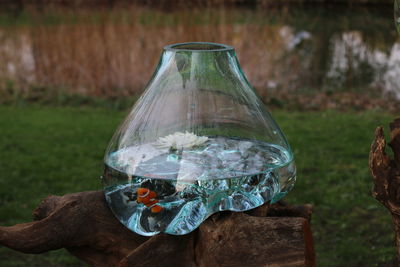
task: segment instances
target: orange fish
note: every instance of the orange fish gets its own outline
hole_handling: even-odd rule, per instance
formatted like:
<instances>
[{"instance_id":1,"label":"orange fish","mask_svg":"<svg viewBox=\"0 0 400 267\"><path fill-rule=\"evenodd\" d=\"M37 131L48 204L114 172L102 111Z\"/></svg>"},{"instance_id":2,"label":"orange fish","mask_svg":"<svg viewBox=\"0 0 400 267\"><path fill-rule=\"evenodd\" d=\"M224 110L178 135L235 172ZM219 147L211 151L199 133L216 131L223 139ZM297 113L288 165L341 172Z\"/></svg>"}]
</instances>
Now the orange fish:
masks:
<instances>
[{"instance_id":1,"label":"orange fish","mask_svg":"<svg viewBox=\"0 0 400 267\"><path fill-rule=\"evenodd\" d=\"M157 213L162 211L164 209L160 206L155 204L159 203L158 202L157 198L156 200L157 194L153 191L152 191L147 188L138 188L137 191L137 201L138 203L142 203L146 206L151 208L151 212L153 213Z\"/></svg>"}]
</instances>

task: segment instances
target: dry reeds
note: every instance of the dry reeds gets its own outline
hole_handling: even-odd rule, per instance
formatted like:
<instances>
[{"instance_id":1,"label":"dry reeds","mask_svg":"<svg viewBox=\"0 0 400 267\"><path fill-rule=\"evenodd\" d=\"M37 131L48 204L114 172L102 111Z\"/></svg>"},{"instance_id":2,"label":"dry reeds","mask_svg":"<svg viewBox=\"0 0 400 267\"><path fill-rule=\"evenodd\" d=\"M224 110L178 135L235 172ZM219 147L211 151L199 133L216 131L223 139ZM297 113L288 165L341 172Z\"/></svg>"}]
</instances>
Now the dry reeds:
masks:
<instances>
[{"instance_id":1,"label":"dry reeds","mask_svg":"<svg viewBox=\"0 0 400 267\"><path fill-rule=\"evenodd\" d=\"M360 84L364 94L370 85L362 71L367 68L361 64L369 64L377 74L373 81L372 88L382 96L382 91L398 92L398 88L382 88L389 82L381 80L389 77L392 84L398 83L393 74L399 72L395 67L380 64L381 60L379 56L387 49L389 58L398 53L392 41L383 41L379 38L372 37L379 45L378 50L368 47L363 35L358 31L347 31L352 36L359 36L357 45L368 52L367 60L356 62L354 69L348 64L349 60L358 60L353 48L354 44L343 39L341 35L334 35L335 29L326 34L296 30L288 25L293 25L292 13L285 9L276 10L272 9L253 10L244 8L187 8L167 10L131 4L114 8L100 7L93 9L50 8L43 10L30 9L23 25L0 26L0 103L19 97L36 100L45 98L52 99L61 95L77 95L87 97L117 98L140 94L154 71L163 47L168 44L182 42L201 41L225 43L235 47L242 67L249 80L259 92L264 100L292 101L291 93L300 94L295 89L302 88L307 96L313 98L316 93L327 93L321 90L332 72L342 80L349 76L353 84ZM301 26L308 26L309 19L300 18ZM302 99L302 106L313 102ZM335 84L334 92L342 86ZM349 85L344 83L345 90L349 90ZM324 31L325 24L319 27ZM382 75L391 70L388 76ZM359 17L366 16L362 12Z\"/></svg>"},{"instance_id":2,"label":"dry reeds","mask_svg":"<svg viewBox=\"0 0 400 267\"><path fill-rule=\"evenodd\" d=\"M32 86L46 88L56 95L61 91L65 93L107 97L124 96L142 91L155 68L163 46L172 43L192 41L206 41L230 44L235 47L241 64L249 79L255 87L265 88L270 81L283 83L291 77L282 77L283 67L282 58L285 52L284 29L282 25L271 26L266 23L257 23L235 22L234 16L241 11L229 12L224 9L217 9L204 14L204 10L186 10L175 13L165 13L161 11L153 11L143 7L131 6L128 10L121 11L101 12L78 11L73 14L76 21L59 22L49 25L41 21L41 17L37 16L33 26L18 27L11 30L0 32L1 43L0 50L0 79L3 92L11 83L14 88L23 88L23 91L29 91ZM71 16L56 11L52 16ZM244 21L251 13L239 15ZM261 22L266 19L259 14ZM291 60L292 69L296 67Z\"/></svg>"}]
</instances>

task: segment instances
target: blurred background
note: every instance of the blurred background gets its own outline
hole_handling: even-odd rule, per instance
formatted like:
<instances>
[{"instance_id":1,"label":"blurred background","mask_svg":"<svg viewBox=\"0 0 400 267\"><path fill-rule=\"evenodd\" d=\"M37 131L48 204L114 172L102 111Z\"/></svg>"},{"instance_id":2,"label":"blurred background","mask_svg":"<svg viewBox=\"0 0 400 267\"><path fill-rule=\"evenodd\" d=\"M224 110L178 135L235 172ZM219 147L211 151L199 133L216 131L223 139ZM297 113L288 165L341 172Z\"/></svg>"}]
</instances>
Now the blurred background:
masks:
<instances>
[{"instance_id":1,"label":"blurred background","mask_svg":"<svg viewBox=\"0 0 400 267\"><path fill-rule=\"evenodd\" d=\"M250 81L266 102L279 107L302 109L347 108L368 109L378 106L394 109L399 105L391 102L400 99L400 47L392 18L393 14L392 5L383 5L350 7L341 5L300 5L290 4L273 6L253 1L206 1L202 4L194 2L186 5L167 1L151 5L138 1L109 1L90 5L81 0L74 5L58 4L15 4L4 7L0 13L0 103L29 102L79 101L87 97L119 100L139 95L154 70L163 46L172 43L190 41L205 41L225 43L235 47L241 64Z\"/></svg>"},{"instance_id":2,"label":"blurred background","mask_svg":"<svg viewBox=\"0 0 400 267\"><path fill-rule=\"evenodd\" d=\"M395 254L390 216L371 196L372 181L368 171L368 153L375 126L388 124L400 111L400 41L393 19L393 2L386 0L339 0L335 1L299 0L221 0L151 1L141 0L11 1L2 0L0 4L0 226L30 221L30 214L44 196L101 189L99 177L102 172L102 157L111 135L141 93L156 67L163 46L177 42L200 41L224 43L235 47L243 70L286 134L294 150L299 172L297 185L285 200L294 204L311 203L316 206L312 223L319 266L390 266ZM80 263L63 250L39 255L23 255L0 246L0 266L76 266Z\"/></svg>"}]
</instances>

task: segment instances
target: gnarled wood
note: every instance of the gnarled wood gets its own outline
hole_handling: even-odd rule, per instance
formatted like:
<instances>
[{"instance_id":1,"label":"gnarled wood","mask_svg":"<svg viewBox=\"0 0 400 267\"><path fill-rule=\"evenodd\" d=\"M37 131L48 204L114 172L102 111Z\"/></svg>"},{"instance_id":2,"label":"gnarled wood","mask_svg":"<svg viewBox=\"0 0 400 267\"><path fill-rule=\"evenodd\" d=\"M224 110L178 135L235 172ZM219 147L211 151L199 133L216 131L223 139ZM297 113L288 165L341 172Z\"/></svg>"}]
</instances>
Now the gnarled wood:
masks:
<instances>
[{"instance_id":1,"label":"gnarled wood","mask_svg":"<svg viewBox=\"0 0 400 267\"><path fill-rule=\"evenodd\" d=\"M282 204L266 205L245 213L224 212L213 215L196 230L188 235L176 236L161 234L151 237L143 237L132 232L123 226L113 215L106 204L103 193L99 191L92 191L66 195L61 197L51 196L44 200L33 213L36 221L8 227L0 227L0 244L25 253L40 253L61 248L65 248L75 256L93 266L231 266L315 266L315 257L311 232L309 223L312 207L308 205L294 207ZM275 217L265 217L271 215Z\"/></svg>"},{"instance_id":2,"label":"gnarled wood","mask_svg":"<svg viewBox=\"0 0 400 267\"><path fill-rule=\"evenodd\" d=\"M390 124L390 142L389 144L395 156L391 158L387 155L386 150L387 145L382 127L378 127L375 132L375 138L371 146L369 162L369 166L373 177L374 183L373 196L387 208L391 213L395 228L397 251L397 265L400 265L400 117Z\"/></svg>"}]
</instances>

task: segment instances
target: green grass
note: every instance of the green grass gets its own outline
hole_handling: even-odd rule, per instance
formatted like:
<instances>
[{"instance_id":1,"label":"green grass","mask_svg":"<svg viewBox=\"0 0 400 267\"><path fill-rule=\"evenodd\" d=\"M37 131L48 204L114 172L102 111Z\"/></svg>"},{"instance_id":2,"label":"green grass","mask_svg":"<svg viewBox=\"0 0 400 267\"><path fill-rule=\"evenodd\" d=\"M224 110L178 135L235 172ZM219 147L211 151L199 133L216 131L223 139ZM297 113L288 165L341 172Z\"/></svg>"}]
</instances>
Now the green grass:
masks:
<instances>
[{"instance_id":1,"label":"green grass","mask_svg":"<svg viewBox=\"0 0 400 267\"><path fill-rule=\"evenodd\" d=\"M379 125L387 125L394 116L378 111L371 111L363 113L348 112L344 113L332 111L322 112L290 112L277 110L272 113L287 136L295 153L298 170L298 183L285 200L293 204L312 203L315 207L312 222L319 266L374 266L382 262L390 261L395 254L390 216L383 207L371 197L372 182L368 169L368 154L375 127ZM113 132L126 113L110 109L84 107L80 108L62 107L37 107L28 105L24 107L0 106L0 225L11 225L31 220L31 213L43 197L52 194L63 194L86 190L96 190L101 189L99 177L102 172L102 159L104 151ZM0 247L0 266L76 266L80 263L63 250L39 255L26 255L18 253L4 247Z\"/></svg>"}]
</instances>

